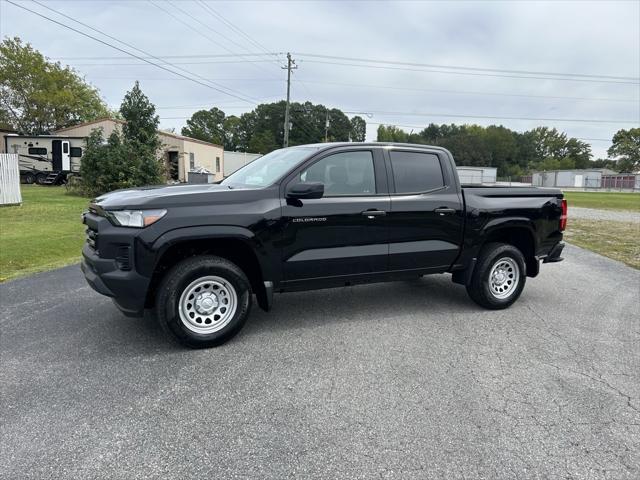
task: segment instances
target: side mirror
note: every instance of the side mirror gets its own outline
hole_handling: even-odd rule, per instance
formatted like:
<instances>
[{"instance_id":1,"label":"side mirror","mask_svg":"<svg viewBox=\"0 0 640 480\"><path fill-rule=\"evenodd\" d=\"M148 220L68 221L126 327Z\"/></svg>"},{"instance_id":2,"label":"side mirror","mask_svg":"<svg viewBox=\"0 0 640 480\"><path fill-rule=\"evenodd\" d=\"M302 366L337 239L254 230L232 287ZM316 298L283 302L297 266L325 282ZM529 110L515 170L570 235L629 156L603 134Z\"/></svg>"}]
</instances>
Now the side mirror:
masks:
<instances>
[{"instance_id":1,"label":"side mirror","mask_svg":"<svg viewBox=\"0 0 640 480\"><path fill-rule=\"evenodd\" d=\"M292 185L287 191L286 198L291 199L318 199L323 197L324 193L324 184L320 182L308 182L306 183L297 183Z\"/></svg>"}]
</instances>

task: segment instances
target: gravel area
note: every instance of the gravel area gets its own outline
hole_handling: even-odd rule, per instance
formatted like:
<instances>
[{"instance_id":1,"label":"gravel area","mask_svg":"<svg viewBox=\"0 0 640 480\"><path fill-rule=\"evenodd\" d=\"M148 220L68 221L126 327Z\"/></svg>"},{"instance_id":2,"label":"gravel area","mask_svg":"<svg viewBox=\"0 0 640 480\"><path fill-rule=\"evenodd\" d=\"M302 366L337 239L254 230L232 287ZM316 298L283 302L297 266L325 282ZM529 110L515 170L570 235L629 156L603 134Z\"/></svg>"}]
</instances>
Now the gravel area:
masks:
<instances>
[{"instance_id":1,"label":"gravel area","mask_svg":"<svg viewBox=\"0 0 640 480\"><path fill-rule=\"evenodd\" d=\"M592 220L602 220L626 222L640 223L640 212L624 211L611 210L595 209L569 206L568 213L568 219L574 218Z\"/></svg>"},{"instance_id":2,"label":"gravel area","mask_svg":"<svg viewBox=\"0 0 640 480\"><path fill-rule=\"evenodd\" d=\"M543 265L539 278L528 279L522 297L508 310L487 311L470 302L463 287L451 283L449 275L435 275L412 281L277 295L270 314L255 308L244 330L228 344L211 350L186 350L168 341L152 317L125 319L108 300L89 289L77 265L0 285L0 479L252 479L546 479L640 479L640 318L638 312L640 271L568 244L562 263Z\"/></svg>"}]
</instances>

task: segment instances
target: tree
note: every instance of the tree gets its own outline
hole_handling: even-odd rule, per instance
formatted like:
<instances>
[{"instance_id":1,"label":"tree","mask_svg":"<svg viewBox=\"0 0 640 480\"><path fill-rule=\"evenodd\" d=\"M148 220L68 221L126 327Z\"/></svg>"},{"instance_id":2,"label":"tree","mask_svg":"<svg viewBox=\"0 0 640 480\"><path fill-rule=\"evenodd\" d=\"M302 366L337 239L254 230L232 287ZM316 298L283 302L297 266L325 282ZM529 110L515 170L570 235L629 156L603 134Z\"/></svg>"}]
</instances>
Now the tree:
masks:
<instances>
[{"instance_id":1,"label":"tree","mask_svg":"<svg viewBox=\"0 0 640 480\"><path fill-rule=\"evenodd\" d=\"M377 142L408 142L408 134L404 131L396 126L390 125L379 125L377 132Z\"/></svg>"},{"instance_id":2,"label":"tree","mask_svg":"<svg viewBox=\"0 0 640 480\"><path fill-rule=\"evenodd\" d=\"M109 116L109 111L99 95L97 89L85 82L73 69L49 61L29 44L23 44L19 37L5 39L0 45L0 122L22 133L34 135L51 133L55 130L103 117Z\"/></svg>"},{"instance_id":3,"label":"tree","mask_svg":"<svg viewBox=\"0 0 640 480\"><path fill-rule=\"evenodd\" d=\"M157 156L161 145L157 132L159 120L155 112L155 107L141 90L137 80L131 91L127 92L121 105L120 113L125 121L121 132L115 130L105 142L102 131L97 129L92 132L87 139L80 170L82 180L81 187L84 192L91 195L98 195L115 189L142 186L161 183L163 175L163 165Z\"/></svg>"},{"instance_id":4,"label":"tree","mask_svg":"<svg viewBox=\"0 0 640 480\"><path fill-rule=\"evenodd\" d=\"M628 130L622 129L615 133L612 139L612 145L607 152L610 158L617 158L618 167L621 172L637 172L640 168L640 128L632 128Z\"/></svg>"},{"instance_id":5,"label":"tree","mask_svg":"<svg viewBox=\"0 0 640 480\"><path fill-rule=\"evenodd\" d=\"M364 142L366 137L366 121L362 117L358 116L354 116L350 121L351 126L350 135L351 141L356 142Z\"/></svg>"},{"instance_id":6,"label":"tree","mask_svg":"<svg viewBox=\"0 0 640 480\"><path fill-rule=\"evenodd\" d=\"M242 115L225 117L224 112L214 107L207 111L202 110L193 114L182 131L184 135L224 145L225 150L267 153L282 146L284 137L284 118L286 102L278 102L257 105L255 109ZM366 130L366 124L362 118L356 116L352 121L339 109L327 109L327 107L309 102L302 103L292 102L290 106L290 122L292 126L290 131L289 144L293 146L303 144L324 142L326 133L329 141L347 141L351 138L363 142ZM327 115L329 119L329 127L326 131Z\"/></svg>"},{"instance_id":7,"label":"tree","mask_svg":"<svg viewBox=\"0 0 640 480\"><path fill-rule=\"evenodd\" d=\"M137 157L138 169L135 173L133 180L137 186L161 183L163 174L163 165L158 158L158 154L161 147L161 143L158 134L159 117L155 113L155 107L141 89L137 80L131 91L127 92L120 107L120 112L125 122L122 129L123 142Z\"/></svg>"},{"instance_id":8,"label":"tree","mask_svg":"<svg viewBox=\"0 0 640 480\"><path fill-rule=\"evenodd\" d=\"M195 112L187 122L186 126L182 128L182 135L220 145L224 145L226 140L225 129L225 123L226 117L223 111L215 107L208 110L202 110Z\"/></svg>"}]
</instances>

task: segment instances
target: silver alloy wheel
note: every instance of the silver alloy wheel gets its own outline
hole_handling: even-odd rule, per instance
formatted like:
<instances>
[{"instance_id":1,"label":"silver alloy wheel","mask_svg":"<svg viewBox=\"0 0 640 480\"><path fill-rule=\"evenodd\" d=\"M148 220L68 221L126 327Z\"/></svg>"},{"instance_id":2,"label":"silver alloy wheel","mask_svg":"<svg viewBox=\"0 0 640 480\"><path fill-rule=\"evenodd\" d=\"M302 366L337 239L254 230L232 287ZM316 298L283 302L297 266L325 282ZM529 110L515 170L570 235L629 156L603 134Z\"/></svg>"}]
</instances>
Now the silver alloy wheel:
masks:
<instances>
[{"instance_id":1,"label":"silver alloy wheel","mask_svg":"<svg viewBox=\"0 0 640 480\"><path fill-rule=\"evenodd\" d=\"M519 282L520 270L517 262L512 257L503 257L496 261L491 269L489 276L489 285L491 294L498 299L504 299L509 297L516 289Z\"/></svg>"},{"instance_id":2,"label":"silver alloy wheel","mask_svg":"<svg viewBox=\"0 0 640 480\"><path fill-rule=\"evenodd\" d=\"M220 330L226 326L234 316L238 305L238 298L235 288L223 278L216 276L205 276L197 279L186 287L179 300L179 312L180 318L185 327L196 333L203 334L209 334Z\"/></svg>"}]
</instances>

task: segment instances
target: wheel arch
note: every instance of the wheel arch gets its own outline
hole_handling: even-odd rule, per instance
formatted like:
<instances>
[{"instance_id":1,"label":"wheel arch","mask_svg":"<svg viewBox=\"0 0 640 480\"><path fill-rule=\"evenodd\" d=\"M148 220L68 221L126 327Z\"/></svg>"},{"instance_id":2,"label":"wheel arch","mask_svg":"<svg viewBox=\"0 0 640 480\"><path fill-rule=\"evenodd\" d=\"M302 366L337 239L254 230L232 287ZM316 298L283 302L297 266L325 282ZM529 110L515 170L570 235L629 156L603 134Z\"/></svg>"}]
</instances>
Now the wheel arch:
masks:
<instances>
[{"instance_id":1,"label":"wheel arch","mask_svg":"<svg viewBox=\"0 0 640 480\"><path fill-rule=\"evenodd\" d=\"M259 254L260 250L252 233L246 229L238 227L216 228L217 232L213 233L210 228L202 227L188 228L189 232L171 231L159 238L154 244L153 248L156 252L152 270L150 274L151 278L145 301L145 307L150 308L154 305L157 287L168 270L174 265L184 259L198 255L215 255L226 259L234 263L246 274L257 297L259 305L264 308L270 304L269 293L265 281L270 278L263 252Z\"/></svg>"},{"instance_id":2,"label":"wheel arch","mask_svg":"<svg viewBox=\"0 0 640 480\"><path fill-rule=\"evenodd\" d=\"M490 243L504 243L512 245L519 249L524 256L526 269L526 276L531 277L536 277L539 272L539 262L535 255L537 247L535 230L530 220L526 218L504 218L488 223L483 230L476 243L472 248L473 252L468 261L468 266L463 270L458 270L453 272L453 282L468 285L471 280L479 255L483 247Z\"/></svg>"},{"instance_id":3,"label":"wheel arch","mask_svg":"<svg viewBox=\"0 0 640 480\"><path fill-rule=\"evenodd\" d=\"M497 224L485 230L479 249L482 249L486 244L498 242L512 245L520 250L524 257L526 266L526 275L529 277L535 277L539 272L539 263L536 257L536 252L537 248L535 231L529 219L518 219Z\"/></svg>"}]
</instances>

